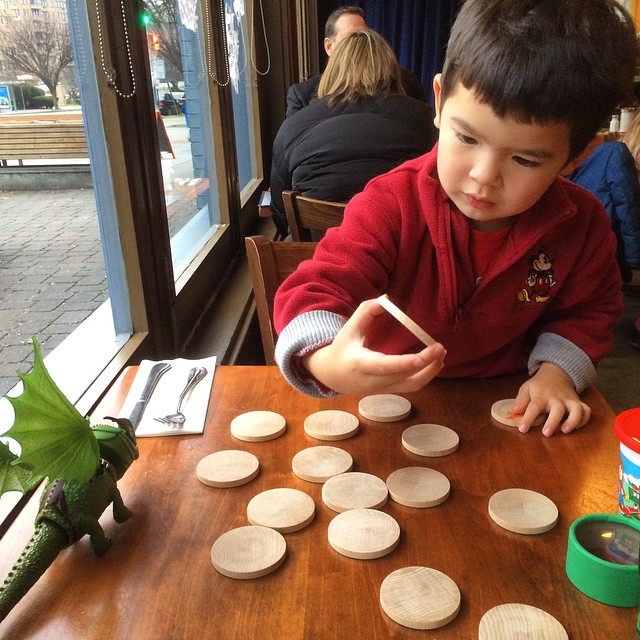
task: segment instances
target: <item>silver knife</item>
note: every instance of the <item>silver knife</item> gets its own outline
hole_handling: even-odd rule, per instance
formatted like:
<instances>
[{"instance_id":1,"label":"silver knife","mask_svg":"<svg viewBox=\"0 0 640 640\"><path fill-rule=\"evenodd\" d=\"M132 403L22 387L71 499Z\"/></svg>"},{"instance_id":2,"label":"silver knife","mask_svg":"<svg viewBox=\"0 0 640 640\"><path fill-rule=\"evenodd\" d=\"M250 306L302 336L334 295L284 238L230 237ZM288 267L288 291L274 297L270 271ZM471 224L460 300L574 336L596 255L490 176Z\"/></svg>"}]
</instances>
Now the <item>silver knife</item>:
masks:
<instances>
[{"instance_id":1,"label":"silver knife","mask_svg":"<svg viewBox=\"0 0 640 640\"><path fill-rule=\"evenodd\" d=\"M135 432L140 422L146 406L160 377L172 367L168 362L162 362L154 365L150 371L147 380L138 400L135 404L130 414L129 419L133 426Z\"/></svg>"}]
</instances>

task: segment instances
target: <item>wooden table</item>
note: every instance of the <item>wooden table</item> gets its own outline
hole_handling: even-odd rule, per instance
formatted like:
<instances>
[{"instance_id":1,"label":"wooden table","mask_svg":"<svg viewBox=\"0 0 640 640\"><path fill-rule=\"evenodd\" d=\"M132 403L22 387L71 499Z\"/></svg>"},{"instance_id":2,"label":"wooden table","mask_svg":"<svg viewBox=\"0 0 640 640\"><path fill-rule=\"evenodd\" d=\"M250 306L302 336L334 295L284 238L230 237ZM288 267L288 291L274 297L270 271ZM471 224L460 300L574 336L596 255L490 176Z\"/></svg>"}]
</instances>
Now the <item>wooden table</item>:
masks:
<instances>
[{"instance_id":1,"label":"wooden table","mask_svg":"<svg viewBox=\"0 0 640 640\"><path fill-rule=\"evenodd\" d=\"M413 404L412 415L398 423L375 423L362 419L358 434L337 444L311 440L303 431L303 419L314 411L331 408L357 413L358 398L346 396L330 400L310 399L289 388L276 367L220 367L216 370L205 435L140 439L140 456L120 482L122 495L135 516L120 526L113 522L110 508L101 520L114 545L102 559L94 558L87 538L61 553L37 584L0 626L0 637L60 640L246 638L279 639L385 638L476 639L480 617L493 606L514 601L542 608L562 622L572 640L633 637L637 609L609 607L585 596L572 585L564 572L568 530L572 520L590 512L617 512L618 443L613 430L614 414L596 389L586 391L584 398L594 411L589 426L574 434L546 439L538 429L526 435L492 422L489 409L494 401L514 396L521 380L514 378L483 380L435 381L421 392L405 395ZM396 519L401 528L401 542L391 554L375 560L354 560L336 553L327 542L327 527L335 514L321 502L321 485L304 482L291 472L291 459L299 450L317 444L335 444L352 453L355 470L369 472L384 479L397 468L420 465L438 469L451 480L451 495L445 503L429 509L413 509L389 501L382 509ZM309 493L316 503L316 518L306 529L286 535L287 559L273 574L254 580L237 580L220 575L212 566L210 553L213 542L226 531L247 524L246 505L255 494L274 487L294 487ZM381 582L390 572L408 565L423 565L444 572L456 582L462 594L461 612L450 624L432 631L414 631L398 625L383 613L378 602ZM487 505L492 493L508 487L522 487L541 492L556 502L561 516L555 528L543 535L527 536L507 532L489 519ZM211 488L200 483L194 471L199 460L209 453L229 448L250 450L260 459L261 472L250 484L230 489ZM441 423L459 432L461 443L456 453L440 458L422 458L402 449L401 431L416 423ZM230 436L229 423L237 414L258 409L277 411L287 418L286 434L271 442L245 443ZM5 576L31 531L34 511L25 510L0 543L0 573ZM119 410L135 372L129 369L102 402L100 416Z\"/></svg>"}]
</instances>

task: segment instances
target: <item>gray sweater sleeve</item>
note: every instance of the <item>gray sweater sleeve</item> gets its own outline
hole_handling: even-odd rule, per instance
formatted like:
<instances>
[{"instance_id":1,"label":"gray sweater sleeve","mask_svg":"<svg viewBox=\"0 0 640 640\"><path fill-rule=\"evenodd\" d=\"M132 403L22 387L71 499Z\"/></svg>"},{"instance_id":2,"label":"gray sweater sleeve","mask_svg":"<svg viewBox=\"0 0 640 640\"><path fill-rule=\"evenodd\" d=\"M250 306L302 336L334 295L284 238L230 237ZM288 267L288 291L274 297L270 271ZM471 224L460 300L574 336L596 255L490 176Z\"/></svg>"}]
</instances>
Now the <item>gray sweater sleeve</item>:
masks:
<instances>
[{"instance_id":1,"label":"gray sweater sleeve","mask_svg":"<svg viewBox=\"0 0 640 640\"><path fill-rule=\"evenodd\" d=\"M561 336L553 333L542 333L538 338L535 346L530 355L528 363L529 374L533 376L543 362L549 362L563 369L571 378L578 394L582 393L587 387L595 382L596 374L594 365L586 353L572 342Z\"/></svg>"},{"instance_id":2,"label":"gray sweater sleeve","mask_svg":"<svg viewBox=\"0 0 640 640\"><path fill-rule=\"evenodd\" d=\"M294 318L284 329L278 339L275 350L275 359L285 379L295 388L305 394L314 397L333 397L339 394L325 387L309 374L305 376L303 368L295 366L295 360L331 343L346 321L345 317L326 311L311 311Z\"/></svg>"}]
</instances>

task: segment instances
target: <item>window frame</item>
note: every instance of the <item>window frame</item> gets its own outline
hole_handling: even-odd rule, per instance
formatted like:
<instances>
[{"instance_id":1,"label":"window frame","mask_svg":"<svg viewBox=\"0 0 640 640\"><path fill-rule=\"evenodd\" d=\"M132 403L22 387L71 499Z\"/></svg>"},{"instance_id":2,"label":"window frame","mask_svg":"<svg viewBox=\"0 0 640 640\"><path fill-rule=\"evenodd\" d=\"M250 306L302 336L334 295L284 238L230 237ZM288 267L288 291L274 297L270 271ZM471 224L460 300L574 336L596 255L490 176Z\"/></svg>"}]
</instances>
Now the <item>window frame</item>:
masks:
<instances>
[{"instance_id":1,"label":"window frame","mask_svg":"<svg viewBox=\"0 0 640 640\"><path fill-rule=\"evenodd\" d=\"M222 220L227 222L211 239L186 271L174 283L166 209L163 193L159 146L155 126L155 114L147 52L147 35L137 19L142 6L135 2L128 5L129 41L132 71L135 75L137 90L132 99L118 96L99 79L102 103L108 113L117 114L117 118L108 118L106 112L104 124L115 183L125 185L116 206L122 239L134 237L136 241L123 248L132 312L133 334L146 334L145 357L173 357L181 353L204 312L215 300L216 293L232 265L243 254L241 240L245 229L255 222L255 206L264 175L260 152L257 158L259 174L241 203L238 181L231 90L229 85L220 87L207 75L212 104L211 122L215 143L217 178ZM129 79L125 40L119 0L104 0L103 34L108 43L111 63L118 78ZM211 5L209 14L212 18L209 26L213 45L212 57L219 77L225 72L219 43L223 42L220 21L215 19L218 14ZM255 109L256 149L262 148L259 130L259 112ZM203 302L202 292L210 292L210 298ZM93 40L99 42L94 28Z\"/></svg>"},{"instance_id":2,"label":"window frame","mask_svg":"<svg viewBox=\"0 0 640 640\"><path fill-rule=\"evenodd\" d=\"M109 168L114 186L115 211L124 264L124 280L131 311L131 337L119 344L116 354L110 358L99 343L107 325L108 302L95 312L45 360L51 371L68 378L79 373L70 371L69 362L90 358L105 359L88 368L85 374L96 379L79 381L65 380L64 390L82 413L88 413L107 387L125 366L139 362L144 358L155 359L181 357L205 315L216 305L225 285L244 256L243 237L252 232L257 223L257 204L264 181L263 144L260 134L259 96L254 92L254 120L257 175L240 195L237 166L231 85L218 86L207 73L212 106L211 127L213 132L216 176L223 224L205 245L183 274L174 280L152 85L147 49L147 32L138 19L144 5L139 1L100 0L103 44L109 64L114 69L118 87L126 94L133 73L136 85L135 94L129 98L120 96L109 85L100 64L101 56L95 3L87 5ZM210 5L212 52L217 77L223 77L221 25ZM128 43L122 23L123 6L128 27ZM252 82L257 82L254 69Z\"/></svg>"}]
</instances>

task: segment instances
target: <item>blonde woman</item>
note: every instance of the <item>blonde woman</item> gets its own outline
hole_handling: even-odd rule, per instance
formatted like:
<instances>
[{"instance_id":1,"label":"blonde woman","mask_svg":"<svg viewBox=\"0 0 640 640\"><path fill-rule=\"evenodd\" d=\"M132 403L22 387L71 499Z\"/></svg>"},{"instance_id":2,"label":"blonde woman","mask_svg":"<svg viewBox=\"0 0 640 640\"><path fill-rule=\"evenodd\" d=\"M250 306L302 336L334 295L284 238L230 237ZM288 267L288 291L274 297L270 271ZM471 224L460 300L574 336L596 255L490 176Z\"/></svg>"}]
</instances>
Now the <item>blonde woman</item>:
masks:
<instances>
[{"instance_id":1,"label":"blonde woman","mask_svg":"<svg viewBox=\"0 0 640 640\"><path fill-rule=\"evenodd\" d=\"M328 105L333 106L342 100L356 102L365 97L372 97L378 94L388 95L405 95L402 82L399 64L393 51L383 37L370 29L362 29L339 43L340 54L330 58L319 84L317 98L328 97Z\"/></svg>"},{"instance_id":2,"label":"blonde woman","mask_svg":"<svg viewBox=\"0 0 640 640\"><path fill-rule=\"evenodd\" d=\"M326 56L330 58L337 44L349 34L367 28L363 8L351 5L344 5L335 9L329 16L325 25L325 37L323 43ZM316 97L321 76L315 75L306 80L291 85L288 90L286 100L286 116L288 117L308 105ZM401 68L402 83L406 95L426 102L427 98L423 87L417 75L409 70Z\"/></svg>"},{"instance_id":3,"label":"blonde woman","mask_svg":"<svg viewBox=\"0 0 640 640\"><path fill-rule=\"evenodd\" d=\"M434 113L426 103L406 96L402 86L400 67L392 50L382 36L369 29L362 29L347 36L337 44L320 81L317 100L285 119L274 142L270 185L274 220L281 234L287 235L287 224L281 194L283 190L293 189L313 198L344 203L361 190L370 179L430 150L438 137L433 123Z\"/></svg>"}]
</instances>

